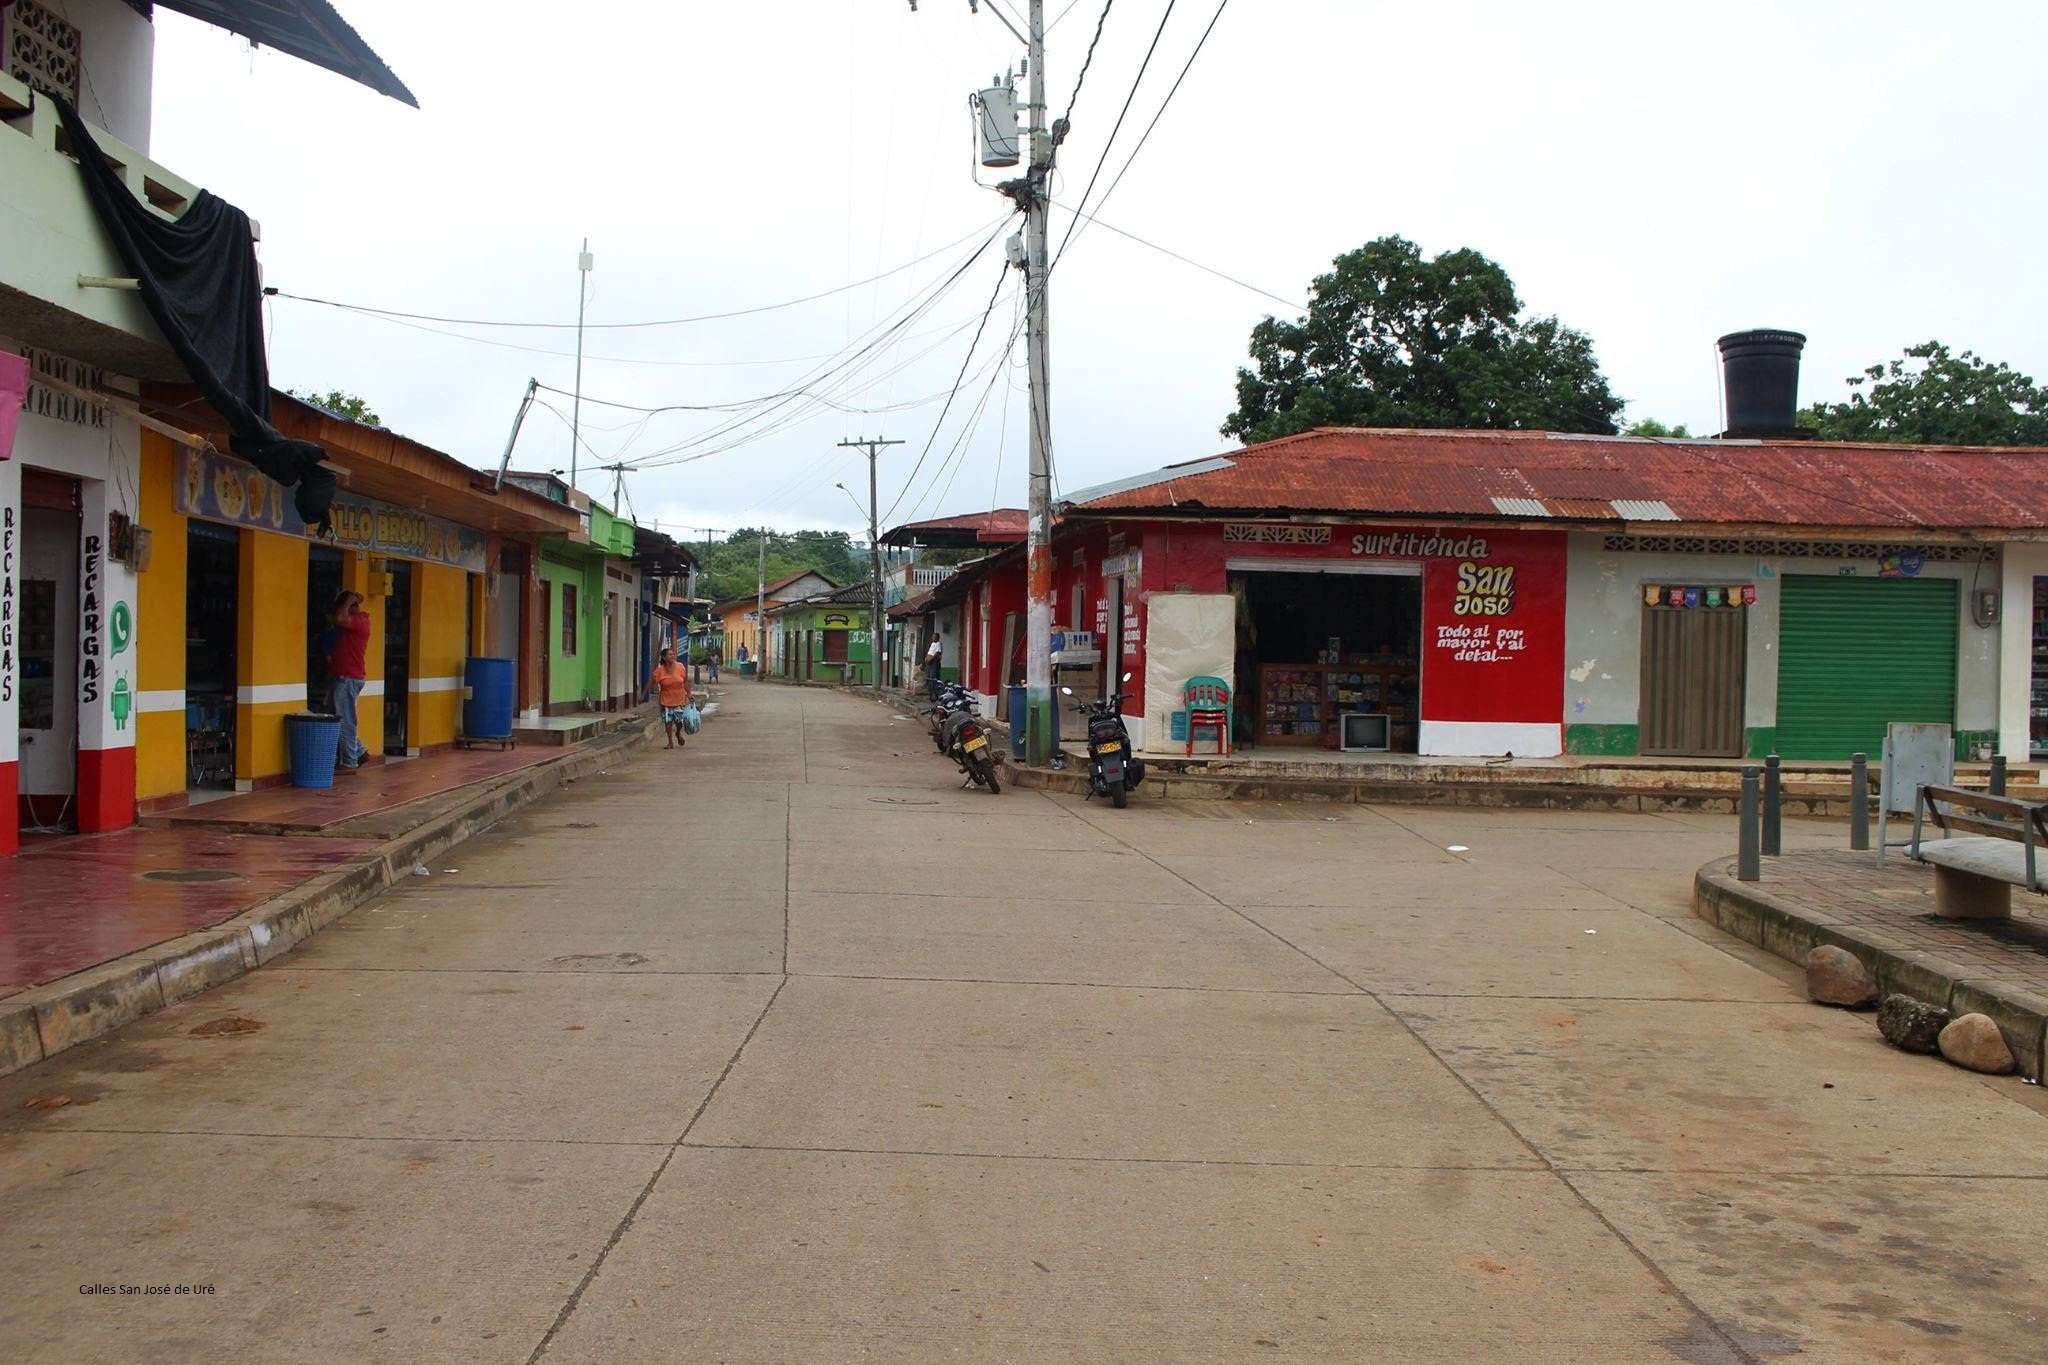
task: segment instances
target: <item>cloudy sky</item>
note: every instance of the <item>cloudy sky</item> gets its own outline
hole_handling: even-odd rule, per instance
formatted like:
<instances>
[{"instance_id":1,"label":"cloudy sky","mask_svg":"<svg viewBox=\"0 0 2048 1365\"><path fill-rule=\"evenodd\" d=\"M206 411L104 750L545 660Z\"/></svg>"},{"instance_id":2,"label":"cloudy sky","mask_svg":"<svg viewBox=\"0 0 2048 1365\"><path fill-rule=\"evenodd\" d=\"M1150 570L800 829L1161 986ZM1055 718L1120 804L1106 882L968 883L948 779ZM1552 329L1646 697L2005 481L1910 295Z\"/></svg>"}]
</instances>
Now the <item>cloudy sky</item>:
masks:
<instances>
[{"instance_id":1,"label":"cloudy sky","mask_svg":"<svg viewBox=\"0 0 2048 1365\"><path fill-rule=\"evenodd\" d=\"M1081 231L1052 279L1053 425L1059 484L1068 489L1216 451L1249 329L1348 247L1400 232L1432 252L1471 245L1507 267L1528 306L1586 331L1631 414L1719 429L1715 336L1743 326L1790 326L1809 333L1803 397L1838 398L1851 372L1929 337L2048 373L2048 262L2037 245L2048 213L2048 115L2037 84L2048 9L2031 0L1946 7L1878 0L1690 5L1234 0L1130 173L1100 201L1215 10L1215 0L1178 0L1096 193L1103 222L1257 288L1244 288L1099 226ZM259 218L267 280L292 294L452 319L574 324L579 240L593 250L584 374L584 486L608 496L614 478L591 464L644 461L625 478L634 510L665 527L858 526L866 460L834 443L865 434L906 440L883 457L881 505L898 520L1023 501L1023 371L1003 369L1018 276L1000 268L1001 238L970 262L1007 203L974 183L966 96L1021 55L995 17L950 0L654 0L474 6L401 0L339 0L339 7L420 98L420 111L160 9L153 155ZM391 320L282 298L270 314L274 381L361 393L391 426L479 465L493 464L526 380L572 389L574 330ZM1114 0L1061 157L1058 200L1079 200L1168 0ZM1101 4L1048 0L1050 103L1064 110ZM536 408L519 443L517 466L567 468L567 422ZM618 326L747 310L831 291L810 303L677 326ZM850 413L805 398L731 408L809 382ZM936 438L934 424L964 360L968 378ZM967 349L991 295L997 300L976 352ZM651 415L602 404L698 407Z\"/></svg>"}]
</instances>

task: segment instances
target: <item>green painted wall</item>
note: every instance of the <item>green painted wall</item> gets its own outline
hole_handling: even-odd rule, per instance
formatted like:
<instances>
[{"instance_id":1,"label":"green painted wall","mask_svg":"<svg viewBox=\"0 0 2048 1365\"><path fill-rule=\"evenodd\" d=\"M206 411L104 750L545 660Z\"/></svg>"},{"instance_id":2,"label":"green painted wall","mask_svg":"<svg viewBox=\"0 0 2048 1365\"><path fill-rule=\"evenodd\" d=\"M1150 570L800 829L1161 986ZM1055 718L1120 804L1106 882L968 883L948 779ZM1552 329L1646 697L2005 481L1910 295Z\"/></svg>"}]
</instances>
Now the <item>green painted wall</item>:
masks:
<instances>
[{"instance_id":1,"label":"green painted wall","mask_svg":"<svg viewBox=\"0 0 2048 1365\"><path fill-rule=\"evenodd\" d=\"M550 604L548 615L548 703L555 707L597 700L602 685L604 568L602 556L595 552L584 553L577 547L543 551L538 571ZM578 624L575 654L564 650L563 616L565 584L576 587Z\"/></svg>"},{"instance_id":2,"label":"green painted wall","mask_svg":"<svg viewBox=\"0 0 2048 1365\"><path fill-rule=\"evenodd\" d=\"M1639 746L1639 728L1633 724L1581 724L1566 724L1564 740L1565 752L1570 755L1617 757L1636 756Z\"/></svg>"},{"instance_id":3,"label":"green painted wall","mask_svg":"<svg viewBox=\"0 0 2048 1365\"><path fill-rule=\"evenodd\" d=\"M777 676L794 681L807 681L816 685L863 684L873 681L869 609L838 604L790 607L770 614L771 630L786 638L779 640ZM822 636L827 630L848 632L847 665L819 663L824 653ZM813 664L807 679L804 668L804 645L806 632L819 632L813 643Z\"/></svg>"}]
</instances>

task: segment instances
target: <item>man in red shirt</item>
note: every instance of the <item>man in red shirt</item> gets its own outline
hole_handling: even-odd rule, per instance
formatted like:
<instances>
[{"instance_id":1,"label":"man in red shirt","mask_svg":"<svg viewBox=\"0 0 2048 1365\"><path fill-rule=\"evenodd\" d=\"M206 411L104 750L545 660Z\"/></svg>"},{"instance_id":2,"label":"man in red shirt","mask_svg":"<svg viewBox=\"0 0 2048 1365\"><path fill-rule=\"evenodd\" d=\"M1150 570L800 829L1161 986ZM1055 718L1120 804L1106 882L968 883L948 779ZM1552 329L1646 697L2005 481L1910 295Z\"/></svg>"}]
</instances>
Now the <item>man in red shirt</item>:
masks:
<instances>
[{"instance_id":1,"label":"man in red shirt","mask_svg":"<svg viewBox=\"0 0 2048 1365\"><path fill-rule=\"evenodd\" d=\"M333 605L334 637L326 663L332 680L330 702L341 723L336 767L344 771L356 771L368 753L358 739L357 708L365 684L367 648L372 630L371 617L361 609L364 598L358 593L345 590L337 595Z\"/></svg>"}]
</instances>

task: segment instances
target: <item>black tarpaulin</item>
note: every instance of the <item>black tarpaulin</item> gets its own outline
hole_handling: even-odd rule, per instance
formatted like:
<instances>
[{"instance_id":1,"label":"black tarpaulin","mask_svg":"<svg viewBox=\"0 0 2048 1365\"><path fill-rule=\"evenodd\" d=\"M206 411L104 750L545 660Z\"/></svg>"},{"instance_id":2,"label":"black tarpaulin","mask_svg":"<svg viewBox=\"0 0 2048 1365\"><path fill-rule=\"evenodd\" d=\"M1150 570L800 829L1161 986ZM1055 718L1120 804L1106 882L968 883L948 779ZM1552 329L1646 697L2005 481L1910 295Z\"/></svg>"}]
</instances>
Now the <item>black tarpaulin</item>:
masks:
<instances>
[{"instance_id":1,"label":"black tarpaulin","mask_svg":"<svg viewBox=\"0 0 2048 1365\"><path fill-rule=\"evenodd\" d=\"M337 484L333 472L319 464L325 452L315 443L284 437L271 425L268 376L261 317L261 289L249 216L204 189L179 219L167 222L143 206L106 162L77 111L62 97L54 97L99 221L138 280L144 304L206 400L228 424L232 434L230 448L282 486L293 488L296 509L307 525L324 529Z\"/></svg>"}]
</instances>

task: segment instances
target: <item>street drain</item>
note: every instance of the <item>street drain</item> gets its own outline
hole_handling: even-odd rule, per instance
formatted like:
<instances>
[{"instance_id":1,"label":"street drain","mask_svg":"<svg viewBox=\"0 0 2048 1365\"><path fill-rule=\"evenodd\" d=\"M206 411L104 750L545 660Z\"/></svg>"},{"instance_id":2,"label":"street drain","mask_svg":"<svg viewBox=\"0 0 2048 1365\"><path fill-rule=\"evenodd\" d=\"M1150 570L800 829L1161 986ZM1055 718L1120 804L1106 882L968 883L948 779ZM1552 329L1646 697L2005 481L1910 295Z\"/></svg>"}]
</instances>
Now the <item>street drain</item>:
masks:
<instances>
[{"instance_id":1,"label":"street drain","mask_svg":"<svg viewBox=\"0 0 2048 1365\"><path fill-rule=\"evenodd\" d=\"M173 883L211 883L244 880L243 874L222 869L168 869L135 874L139 880Z\"/></svg>"}]
</instances>

